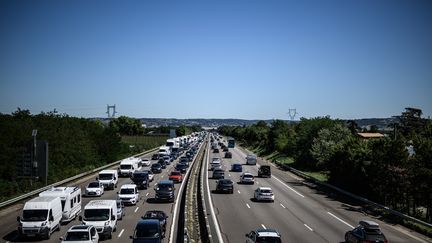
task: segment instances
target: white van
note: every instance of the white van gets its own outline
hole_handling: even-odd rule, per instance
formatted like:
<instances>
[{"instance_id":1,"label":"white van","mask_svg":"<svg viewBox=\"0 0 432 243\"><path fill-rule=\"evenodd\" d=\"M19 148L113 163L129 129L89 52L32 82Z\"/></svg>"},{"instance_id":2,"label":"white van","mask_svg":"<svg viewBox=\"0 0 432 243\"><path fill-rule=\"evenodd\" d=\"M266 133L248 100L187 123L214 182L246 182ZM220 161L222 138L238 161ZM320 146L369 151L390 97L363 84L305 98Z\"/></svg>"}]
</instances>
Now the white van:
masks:
<instances>
[{"instance_id":1,"label":"white van","mask_svg":"<svg viewBox=\"0 0 432 243\"><path fill-rule=\"evenodd\" d=\"M76 218L81 212L81 188L77 187L54 187L38 194L41 197L60 197L62 206L62 222L68 222Z\"/></svg>"},{"instance_id":2,"label":"white van","mask_svg":"<svg viewBox=\"0 0 432 243\"><path fill-rule=\"evenodd\" d=\"M257 159L256 155L250 154L246 156L246 164L249 165L256 165L257 161Z\"/></svg>"},{"instance_id":3,"label":"white van","mask_svg":"<svg viewBox=\"0 0 432 243\"><path fill-rule=\"evenodd\" d=\"M103 184L105 189L109 189L107 188L113 189L117 187L118 179L118 174L117 170L103 170L99 172L99 176L95 179L97 180Z\"/></svg>"},{"instance_id":4,"label":"white van","mask_svg":"<svg viewBox=\"0 0 432 243\"><path fill-rule=\"evenodd\" d=\"M91 200L84 208L83 218L81 215L80 219L84 225L93 225L96 229L99 235L105 238L112 239L112 233L116 231L117 225L117 205L116 200Z\"/></svg>"},{"instance_id":5,"label":"white van","mask_svg":"<svg viewBox=\"0 0 432 243\"><path fill-rule=\"evenodd\" d=\"M23 235L29 237L35 237L40 236L45 239L49 239L51 235L54 230L60 230L60 225L62 217L62 208L61 201L59 197L37 197L30 200L25 203L21 217L17 217L17 221L19 222L18 231L19 235Z\"/></svg>"},{"instance_id":6,"label":"white van","mask_svg":"<svg viewBox=\"0 0 432 243\"><path fill-rule=\"evenodd\" d=\"M165 146L161 146L159 149L159 153L158 151L160 157L162 157L166 155L168 155L169 157L170 153L170 147Z\"/></svg>"},{"instance_id":7,"label":"white van","mask_svg":"<svg viewBox=\"0 0 432 243\"><path fill-rule=\"evenodd\" d=\"M135 170L139 170L141 167L141 159L132 157L131 158L127 158L123 160L120 162L119 173L120 176L129 176L135 172Z\"/></svg>"}]
</instances>

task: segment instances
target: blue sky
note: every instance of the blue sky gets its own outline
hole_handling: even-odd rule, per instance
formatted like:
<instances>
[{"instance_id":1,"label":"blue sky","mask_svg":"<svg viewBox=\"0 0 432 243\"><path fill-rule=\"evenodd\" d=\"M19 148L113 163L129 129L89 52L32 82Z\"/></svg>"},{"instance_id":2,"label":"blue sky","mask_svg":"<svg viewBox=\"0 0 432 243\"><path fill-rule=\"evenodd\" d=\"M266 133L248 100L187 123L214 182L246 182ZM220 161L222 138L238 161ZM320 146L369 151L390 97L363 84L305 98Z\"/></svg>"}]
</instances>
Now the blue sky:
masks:
<instances>
[{"instance_id":1,"label":"blue sky","mask_svg":"<svg viewBox=\"0 0 432 243\"><path fill-rule=\"evenodd\" d=\"M406 106L421 108L425 116L432 116L432 1L262 1L247 0L235 1L12 1L1 0L0 5L0 113L10 113L18 107L37 113L54 110L74 116L93 117L106 117L106 104L115 104L119 115L138 117L277 119L288 119L288 108L296 108L299 116L312 117L329 115L334 118L354 118L387 117L400 114Z\"/></svg>"}]
</instances>

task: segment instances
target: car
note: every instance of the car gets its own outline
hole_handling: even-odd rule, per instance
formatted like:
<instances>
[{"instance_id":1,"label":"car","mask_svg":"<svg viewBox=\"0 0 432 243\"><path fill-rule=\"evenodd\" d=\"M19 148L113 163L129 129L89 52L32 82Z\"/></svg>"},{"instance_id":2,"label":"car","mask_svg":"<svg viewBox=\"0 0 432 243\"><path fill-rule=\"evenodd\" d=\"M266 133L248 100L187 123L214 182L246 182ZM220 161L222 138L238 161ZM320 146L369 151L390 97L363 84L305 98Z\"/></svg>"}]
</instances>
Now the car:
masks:
<instances>
[{"instance_id":1,"label":"car","mask_svg":"<svg viewBox=\"0 0 432 243\"><path fill-rule=\"evenodd\" d=\"M162 172L162 168L161 164L157 163L155 163L151 165L151 171L154 173L160 173Z\"/></svg>"},{"instance_id":2,"label":"car","mask_svg":"<svg viewBox=\"0 0 432 243\"><path fill-rule=\"evenodd\" d=\"M243 184L254 184L254 178L253 174L252 174L248 172L245 172L241 174L240 179L240 183Z\"/></svg>"},{"instance_id":3,"label":"car","mask_svg":"<svg viewBox=\"0 0 432 243\"><path fill-rule=\"evenodd\" d=\"M232 153L230 152L225 152L225 153L224 157L227 158L232 158Z\"/></svg>"},{"instance_id":4,"label":"car","mask_svg":"<svg viewBox=\"0 0 432 243\"><path fill-rule=\"evenodd\" d=\"M99 236L96 229L93 225L75 225L71 227L70 227L67 232L65 236L66 237L60 237L61 242L68 243L76 242L83 243L98 243L99 241Z\"/></svg>"},{"instance_id":5,"label":"car","mask_svg":"<svg viewBox=\"0 0 432 243\"><path fill-rule=\"evenodd\" d=\"M233 172L242 172L242 165L239 163L234 163L233 165L232 163L231 170Z\"/></svg>"},{"instance_id":6,"label":"car","mask_svg":"<svg viewBox=\"0 0 432 243\"><path fill-rule=\"evenodd\" d=\"M159 159L158 162L158 164L160 164L162 169L166 169L168 162L164 159Z\"/></svg>"},{"instance_id":7,"label":"car","mask_svg":"<svg viewBox=\"0 0 432 243\"><path fill-rule=\"evenodd\" d=\"M122 200L116 200L117 206L117 218L118 220L122 220L123 216L125 215L124 204Z\"/></svg>"},{"instance_id":8,"label":"car","mask_svg":"<svg viewBox=\"0 0 432 243\"><path fill-rule=\"evenodd\" d=\"M185 156L181 156L183 157L180 157L179 162L182 163L187 163L188 165L189 161L189 158Z\"/></svg>"},{"instance_id":9,"label":"car","mask_svg":"<svg viewBox=\"0 0 432 243\"><path fill-rule=\"evenodd\" d=\"M159 159L159 155L160 154L156 153L152 155L152 160L158 160Z\"/></svg>"},{"instance_id":10,"label":"car","mask_svg":"<svg viewBox=\"0 0 432 243\"><path fill-rule=\"evenodd\" d=\"M217 148L216 147L213 151L213 153L219 153L219 149Z\"/></svg>"},{"instance_id":11,"label":"car","mask_svg":"<svg viewBox=\"0 0 432 243\"><path fill-rule=\"evenodd\" d=\"M220 169L221 167L221 160L217 158L215 159L214 157L210 165L210 170Z\"/></svg>"},{"instance_id":12,"label":"car","mask_svg":"<svg viewBox=\"0 0 432 243\"><path fill-rule=\"evenodd\" d=\"M151 210L149 211L148 211L140 218L145 219L157 219L159 222L162 229L163 235L164 236L165 236L167 221L168 216L166 214L164 211L156 210Z\"/></svg>"},{"instance_id":13,"label":"car","mask_svg":"<svg viewBox=\"0 0 432 243\"><path fill-rule=\"evenodd\" d=\"M183 179L182 173L179 171L172 171L169 176L169 180L171 180L178 183L181 183Z\"/></svg>"},{"instance_id":14,"label":"car","mask_svg":"<svg viewBox=\"0 0 432 243\"><path fill-rule=\"evenodd\" d=\"M246 237L246 243L280 243L282 242L281 238L281 234L277 231L273 229L268 229L260 228L250 232L250 233L245 235Z\"/></svg>"},{"instance_id":15,"label":"car","mask_svg":"<svg viewBox=\"0 0 432 243\"><path fill-rule=\"evenodd\" d=\"M271 176L271 170L270 166L266 165L261 165L258 170L258 177L266 177L270 178Z\"/></svg>"},{"instance_id":16,"label":"car","mask_svg":"<svg viewBox=\"0 0 432 243\"><path fill-rule=\"evenodd\" d=\"M215 179L223 179L224 177L224 170L220 169L214 169L213 171L212 178Z\"/></svg>"},{"instance_id":17,"label":"car","mask_svg":"<svg viewBox=\"0 0 432 243\"><path fill-rule=\"evenodd\" d=\"M147 158L142 158L141 165L144 166L150 166L151 163L149 159Z\"/></svg>"},{"instance_id":18,"label":"car","mask_svg":"<svg viewBox=\"0 0 432 243\"><path fill-rule=\"evenodd\" d=\"M386 243L388 242L385 236L382 232L379 226L379 224L373 221L369 220L361 220L360 222L359 220L359 225L355 228L345 233L345 242L349 243L356 242L367 242Z\"/></svg>"},{"instance_id":19,"label":"car","mask_svg":"<svg viewBox=\"0 0 432 243\"><path fill-rule=\"evenodd\" d=\"M139 221L138 222L132 236L130 236L130 239L132 239L132 243L161 243L163 238L163 233L159 220L155 219L143 219Z\"/></svg>"},{"instance_id":20,"label":"car","mask_svg":"<svg viewBox=\"0 0 432 243\"><path fill-rule=\"evenodd\" d=\"M180 173L185 173L187 172L187 168L188 168L186 164L182 163L177 163L175 167L176 170L182 172Z\"/></svg>"},{"instance_id":21,"label":"car","mask_svg":"<svg viewBox=\"0 0 432 243\"><path fill-rule=\"evenodd\" d=\"M150 179L149 178L148 171L136 171L132 174L131 179L133 182L133 183L137 185L139 189L146 189L148 188Z\"/></svg>"},{"instance_id":22,"label":"car","mask_svg":"<svg viewBox=\"0 0 432 243\"><path fill-rule=\"evenodd\" d=\"M174 182L170 180L163 180L156 184L155 189L155 197L156 201L160 201L165 200L170 202L174 202L175 200L175 191Z\"/></svg>"},{"instance_id":23,"label":"car","mask_svg":"<svg viewBox=\"0 0 432 243\"><path fill-rule=\"evenodd\" d=\"M257 201L269 201L274 202L274 194L271 188L269 187L258 187L254 192L254 199Z\"/></svg>"},{"instance_id":24,"label":"car","mask_svg":"<svg viewBox=\"0 0 432 243\"><path fill-rule=\"evenodd\" d=\"M85 195L88 196L100 196L104 194L104 186L101 182L97 181L93 181L88 184L85 190Z\"/></svg>"},{"instance_id":25,"label":"car","mask_svg":"<svg viewBox=\"0 0 432 243\"><path fill-rule=\"evenodd\" d=\"M126 184L122 185L119 192L118 193L118 199L123 201L124 204L136 205L139 200L140 197L137 185L135 184Z\"/></svg>"},{"instance_id":26,"label":"car","mask_svg":"<svg viewBox=\"0 0 432 243\"><path fill-rule=\"evenodd\" d=\"M217 181L216 180L217 185L216 188L216 192L226 192L232 194L233 194L233 184L232 180L228 179L221 179Z\"/></svg>"}]
</instances>

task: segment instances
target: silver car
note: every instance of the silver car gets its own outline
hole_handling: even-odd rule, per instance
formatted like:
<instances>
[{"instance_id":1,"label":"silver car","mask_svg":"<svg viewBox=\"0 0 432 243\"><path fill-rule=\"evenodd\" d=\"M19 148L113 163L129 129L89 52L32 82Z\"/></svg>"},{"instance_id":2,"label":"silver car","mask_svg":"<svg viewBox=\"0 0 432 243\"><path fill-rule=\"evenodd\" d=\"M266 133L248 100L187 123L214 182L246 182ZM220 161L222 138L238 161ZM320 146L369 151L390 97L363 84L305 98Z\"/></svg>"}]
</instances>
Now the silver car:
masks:
<instances>
[{"instance_id":1,"label":"silver car","mask_svg":"<svg viewBox=\"0 0 432 243\"><path fill-rule=\"evenodd\" d=\"M124 204L122 200L116 200L117 206L117 218L118 220L122 220L123 216L125 215Z\"/></svg>"}]
</instances>

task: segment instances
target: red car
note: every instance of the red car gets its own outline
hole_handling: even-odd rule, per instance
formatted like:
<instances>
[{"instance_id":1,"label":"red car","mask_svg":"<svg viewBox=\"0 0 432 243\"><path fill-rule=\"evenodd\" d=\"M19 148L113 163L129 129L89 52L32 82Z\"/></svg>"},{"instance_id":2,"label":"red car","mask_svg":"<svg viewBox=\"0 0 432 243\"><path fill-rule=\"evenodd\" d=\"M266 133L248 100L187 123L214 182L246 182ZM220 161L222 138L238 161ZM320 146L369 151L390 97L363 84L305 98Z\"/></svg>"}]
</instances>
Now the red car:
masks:
<instances>
[{"instance_id":1,"label":"red car","mask_svg":"<svg viewBox=\"0 0 432 243\"><path fill-rule=\"evenodd\" d=\"M182 173L179 171L172 171L169 176L169 180L171 180L175 182L181 183L183 179Z\"/></svg>"}]
</instances>

